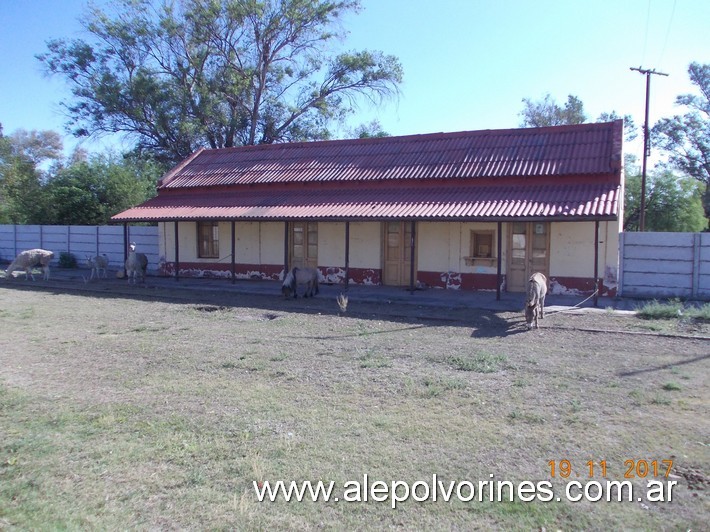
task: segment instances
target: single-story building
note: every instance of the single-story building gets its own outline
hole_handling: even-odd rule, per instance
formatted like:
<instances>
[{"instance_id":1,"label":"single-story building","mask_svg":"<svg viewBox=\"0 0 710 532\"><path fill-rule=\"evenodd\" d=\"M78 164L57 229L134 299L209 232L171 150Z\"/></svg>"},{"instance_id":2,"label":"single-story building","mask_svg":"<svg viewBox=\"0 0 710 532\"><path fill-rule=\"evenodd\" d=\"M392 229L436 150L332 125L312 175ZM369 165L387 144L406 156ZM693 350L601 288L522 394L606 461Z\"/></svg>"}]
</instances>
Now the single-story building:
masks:
<instances>
[{"instance_id":1,"label":"single-story building","mask_svg":"<svg viewBox=\"0 0 710 532\"><path fill-rule=\"evenodd\" d=\"M156 197L112 217L114 222L159 222L161 270L165 275L271 279L278 280L293 266L317 266L325 282L402 286L414 289L422 286L470 290L524 291L530 274L538 270L549 276L552 293L589 294L598 286L601 294L614 295L617 281L619 232L623 218L622 121L538 128L472 131L404 136L263 145L218 149L200 149L166 174L158 184Z\"/></svg>"}]
</instances>

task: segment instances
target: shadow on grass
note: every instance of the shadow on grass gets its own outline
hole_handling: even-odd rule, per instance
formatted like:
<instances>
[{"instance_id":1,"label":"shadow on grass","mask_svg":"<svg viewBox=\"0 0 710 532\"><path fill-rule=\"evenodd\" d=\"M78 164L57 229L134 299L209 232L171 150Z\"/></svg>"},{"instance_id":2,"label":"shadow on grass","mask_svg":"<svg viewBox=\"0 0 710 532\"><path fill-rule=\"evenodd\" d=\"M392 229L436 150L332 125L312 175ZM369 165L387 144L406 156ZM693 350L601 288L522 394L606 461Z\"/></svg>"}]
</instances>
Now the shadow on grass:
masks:
<instances>
[{"instance_id":1,"label":"shadow on grass","mask_svg":"<svg viewBox=\"0 0 710 532\"><path fill-rule=\"evenodd\" d=\"M697 362L708 359L710 358L710 354L700 356L687 360L666 364L659 366L647 368L624 372L617 374L621 377L625 377L634 376L641 374L652 372L665 370L680 366Z\"/></svg>"},{"instance_id":2,"label":"shadow on grass","mask_svg":"<svg viewBox=\"0 0 710 532\"><path fill-rule=\"evenodd\" d=\"M443 326L473 328L472 338L506 336L520 332L514 323L510 323L492 311L477 309L449 309L438 307L426 307L404 303L390 302L380 304L375 302L351 300L349 310L345 313L340 311L334 299L319 296L306 299L302 298L285 300L280 293L280 285L275 284L273 293L266 291L262 293L244 292L232 288L223 290L189 288L177 286L173 288L164 284L128 285L123 281L112 280L95 283L43 281L28 281L15 279L8 281L0 280L0 289L5 288L10 290L40 292L58 295L78 295L83 297L107 300L114 299L123 299L149 302L153 301L177 304L199 310L235 308L252 308L268 312L271 320L279 313L298 313L370 320L385 320L405 325L401 330ZM390 330L370 331L365 334L379 334L394 331ZM361 333L354 333L349 336L356 336ZM333 337L343 337L336 333Z\"/></svg>"},{"instance_id":3,"label":"shadow on grass","mask_svg":"<svg viewBox=\"0 0 710 532\"><path fill-rule=\"evenodd\" d=\"M482 312L474 318L474 329L471 335L472 338L484 338L505 337L529 331L528 330L523 316L517 317L511 320L507 320L502 318L493 312Z\"/></svg>"}]
</instances>

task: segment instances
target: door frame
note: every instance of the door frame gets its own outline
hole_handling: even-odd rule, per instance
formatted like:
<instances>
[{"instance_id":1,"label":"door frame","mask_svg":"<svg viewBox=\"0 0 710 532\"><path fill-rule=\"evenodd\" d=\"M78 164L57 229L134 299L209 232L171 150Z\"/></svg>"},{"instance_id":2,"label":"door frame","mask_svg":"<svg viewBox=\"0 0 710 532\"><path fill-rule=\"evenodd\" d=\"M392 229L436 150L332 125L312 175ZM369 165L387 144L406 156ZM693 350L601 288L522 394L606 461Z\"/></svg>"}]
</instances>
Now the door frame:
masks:
<instances>
[{"instance_id":1,"label":"door frame","mask_svg":"<svg viewBox=\"0 0 710 532\"><path fill-rule=\"evenodd\" d=\"M310 243L309 242L309 224L315 224L316 228L316 236L318 232L318 221L302 220L288 222L288 264L290 268L294 268L294 250L295 240L294 236L296 224L304 224L304 241L302 245L304 246L304 262L303 267L309 267L318 268L318 239L317 235L315 244L316 248L316 257L311 257L308 252Z\"/></svg>"},{"instance_id":2,"label":"door frame","mask_svg":"<svg viewBox=\"0 0 710 532\"><path fill-rule=\"evenodd\" d=\"M408 220L386 220L381 223L381 252L382 268L381 279L382 285L388 286L411 287L417 275L418 254L416 251L417 247L418 233L416 229L416 221ZM396 222L400 224L401 251L397 263L399 283L395 284L388 284L386 281L389 270L387 264L395 261L387 261L388 223ZM411 247L408 251L405 239L409 233ZM414 250L414 266L412 272L412 250ZM412 279L408 279L411 275Z\"/></svg>"},{"instance_id":3,"label":"door frame","mask_svg":"<svg viewBox=\"0 0 710 532\"><path fill-rule=\"evenodd\" d=\"M527 280L536 271L540 271L549 279L550 254L551 232L551 222L539 221L513 221L508 224L506 254L507 259L506 262L506 291L511 292L525 291L525 286L520 290L512 290L510 282L513 257L513 231L515 223L522 223L526 225L525 272L524 279ZM532 252L533 248L533 238L536 224L543 224L547 226L545 243L546 251L545 263L543 268L534 268Z\"/></svg>"}]
</instances>

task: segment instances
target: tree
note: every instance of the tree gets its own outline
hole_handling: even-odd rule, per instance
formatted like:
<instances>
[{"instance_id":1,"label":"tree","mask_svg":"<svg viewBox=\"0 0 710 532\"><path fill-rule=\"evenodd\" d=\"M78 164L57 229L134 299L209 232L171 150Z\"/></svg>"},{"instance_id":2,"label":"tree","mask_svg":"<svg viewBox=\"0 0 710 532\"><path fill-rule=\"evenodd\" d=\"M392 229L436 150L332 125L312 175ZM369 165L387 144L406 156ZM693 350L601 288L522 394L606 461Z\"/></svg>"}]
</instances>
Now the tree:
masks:
<instances>
[{"instance_id":1,"label":"tree","mask_svg":"<svg viewBox=\"0 0 710 532\"><path fill-rule=\"evenodd\" d=\"M47 207L47 200L43 187L49 175L50 170L43 167L57 165L62 153L62 142L59 135L52 131L27 131L20 129L8 137L0 135L0 223L22 224L27 223L43 223Z\"/></svg>"},{"instance_id":2,"label":"tree","mask_svg":"<svg viewBox=\"0 0 710 532\"><path fill-rule=\"evenodd\" d=\"M645 226L648 231L698 232L704 229L706 224L701 199L702 193L698 182L688 177L677 177L670 169L659 166L648 176L646 187L646 205ZM641 178L640 170L635 163L635 157L631 156L626 162L624 231L637 231L639 227L640 212Z\"/></svg>"},{"instance_id":3,"label":"tree","mask_svg":"<svg viewBox=\"0 0 710 532\"><path fill-rule=\"evenodd\" d=\"M45 192L50 201L50 206L47 223L57 224L96 225L108 223L111 216L146 200L154 195L157 181L164 171L163 167L152 161L141 161L130 158L120 158L113 154L92 156L87 159L76 158L73 164L61 169L57 173L46 185Z\"/></svg>"},{"instance_id":4,"label":"tree","mask_svg":"<svg viewBox=\"0 0 710 532\"><path fill-rule=\"evenodd\" d=\"M48 74L61 74L72 87L73 101L65 104L75 136L123 133L136 137L139 149L149 150L158 156L176 163L203 145L212 148L301 140L325 139L331 135L328 126L353 111L361 97L374 102L397 95L403 71L397 58L377 51L350 52L333 55L331 43L343 35L337 24L344 13L360 10L358 0L145 0L115 0L116 10L110 14L94 7L82 22L93 42L57 40L47 42L48 52L37 56Z\"/></svg>"},{"instance_id":5,"label":"tree","mask_svg":"<svg viewBox=\"0 0 710 532\"><path fill-rule=\"evenodd\" d=\"M368 123L361 124L353 129L348 131L348 136L352 138L364 139L367 138L381 138L390 136L390 134L382 129L382 126L378 120L373 120Z\"/></svg>"},{"instance_id":6,"label":"tree","mask_svg":"<svg viewBox=\"0 0 710 532\"><path fill-rule=\"evenodd\" d=\"M569 94L567 101L563 107L558 104L548 92L542 101L534 101L527 98L522 99L525 108L518 114L523 118L519 127L541 127L562 125L581 124L587 122L587 117L584 111L583 102L577 97ZM627 141L633 140L637 135L635 123L630 115L624 115L624 136ZM605 122L617 120L622 118L613 110L611 113L601 113L596 122Z\"/></svg>"},{"instance_id":7,"label":"tree","mask_svg":"<svg viewBox=\"0 0 710 532\"><path fill-rule=\"evenodd\" d=\"M524 109L519 114L522 118L521 127L541 127L574 124L580 124L586 122L587 118L584 112L582 101L574 95L568 95L567 101L562 108L548 93L541 101L536 101L526 98L523 99Z\"/></svg>"},{"instance_id":8,"label":"tree","mask_svg":"<svg viewBox=\"0 0 710 532\"><path fill-rule=\"evenodd\" d=\"M25 224L69 224L88 225L108 223L111 216L155 195L156 182L167 168L153 160L133 154L118 156L112 153L90 156L79 148L65 161L60 136L54 131L30 131L18 130L8 137L4 136L0 127L0 223Z\"/></svg>"},{"instance_id":9,"label":"tree","mask_svg":"<svg viewBox=\"0 0 710 532\"><path fill-rule=\"evenodd\" d=\"M710 219L710 64L700 64L693 61L688 68L690 80L700 90L700 95L689 94L681 95L676 98L676 104L689 108L688 113L660 120L652 129L652 139L657 146L669 154L669 163L684 174L700 182L703 189L703 203L706 218Z\"/></svg>"}]
</instances>

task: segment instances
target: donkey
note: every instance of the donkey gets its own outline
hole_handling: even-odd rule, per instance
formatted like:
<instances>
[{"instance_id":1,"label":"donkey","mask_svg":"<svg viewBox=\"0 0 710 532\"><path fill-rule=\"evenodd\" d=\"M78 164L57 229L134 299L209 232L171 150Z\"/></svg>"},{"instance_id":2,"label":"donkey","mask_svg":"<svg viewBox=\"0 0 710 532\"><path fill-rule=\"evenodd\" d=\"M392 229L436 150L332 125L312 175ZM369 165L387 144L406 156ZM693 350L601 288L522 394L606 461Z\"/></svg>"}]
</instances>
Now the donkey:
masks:
<instances>
[{"instance_id":1,"label":"donkey","mask_svg":"<svg viewBox=\"0 0 710 532\"><path fill-rule=\"evenodd\" d=\"M528 284L527 297L525 307L525 316L528 328L539 328L538 319L544 319L544 303L547 292L547 279L544 274L536 271L529 279Z\"/></svg>"},{"instance_id":2,"label":"donkey","mask_svg":"<svg viewBox=\"0 0 710 532\"><path fill-rule=\"evenodd\" d=\"M312 297L319 293L318 276L318 270L314 268L301 268L295 267L287 273L282 286L282 293L287 300L290 297L297 298L297 284L307 284L303 297Z\"/></svg>"}]
</instances>

